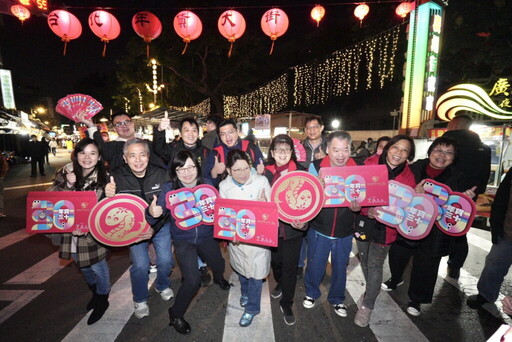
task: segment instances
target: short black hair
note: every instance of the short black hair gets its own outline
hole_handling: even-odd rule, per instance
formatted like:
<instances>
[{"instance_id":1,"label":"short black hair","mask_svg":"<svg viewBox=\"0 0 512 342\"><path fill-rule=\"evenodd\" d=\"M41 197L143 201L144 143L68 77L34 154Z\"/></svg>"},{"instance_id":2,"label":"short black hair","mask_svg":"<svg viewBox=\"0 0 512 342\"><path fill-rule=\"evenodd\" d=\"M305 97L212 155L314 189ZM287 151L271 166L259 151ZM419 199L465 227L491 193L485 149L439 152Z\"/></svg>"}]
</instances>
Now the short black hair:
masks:
<instances>
[{"instance_id":1,"label":"short black hair","mask_svg":"<svg viewBox=\"0 0 512 342\"><path fill-rule=\"evenodd\" d=\"M114 118L118 116L123 115L128 116L131 120L132 116L124 111L115 111L117 112L113 112L111 116L111 122L113 123Z\"/></svg>"},{"instance_id":2,"label":"short black hair","mask_svg":"<svg viewBox=\"0 0 512 342\"><path fill-rule=\"evenodd\" d=\"M187 122L191 125L195 125L199 132L199 125L195 118L191 117L185 117L187 118L183 118L179 123L179 131L181 132L182 129L185 122Z\"/></svg>"},{"instance_id":3,"label":"short black hair","mask_svg":"<svg viewBox=\"0 0 512 342\"><path fill-rule=\"evenodd\" d=\"M305 126L310 122L315 120L317 121L319 125L323 126L323 122L321 118L316 116L310 116L305 119Z\"/></svg>"},{"instance_id":4,"label":"short black hair","mask_svg":"<svg viewBox=\"0 0 512 342\"><path fill-rule=\"evenodd\" d=\"M223 119L223 118L224 117L219 114L211 114L207 116L206 121L206 122L210 121L214 123L216 126L216 128Z\"/></svg>"},{"instance_id":5,"label":"short black hair","mask_svg":"<svg viewBox=\"0 0 512 342\"><path fill-rule=\"evenodd\" d=\"M386 158L387 153L390 147L396 143L400 140L406 140L410 143L411 149L408 156L407 160L410 161L414 160L415 154L415 145L414 141L410 136L406 135L396 135L390 139L384 148L382 154L380 155L384 157L382 158Z\"/></svg>"},{"instance_id":6,"label":"short black hair","mask_svg":"<svg viewBox=\"0 0 512 342\"><path fill-rule=\"evenodd\" d=\"M238 129L237 124L235 120L231 118L227 118L229 119L224 119L217 125L216 129L217 135L221 136L220 135L220 128L227 125L234 125L232 126L236 129Z\"/></svg>"}]
</instances>

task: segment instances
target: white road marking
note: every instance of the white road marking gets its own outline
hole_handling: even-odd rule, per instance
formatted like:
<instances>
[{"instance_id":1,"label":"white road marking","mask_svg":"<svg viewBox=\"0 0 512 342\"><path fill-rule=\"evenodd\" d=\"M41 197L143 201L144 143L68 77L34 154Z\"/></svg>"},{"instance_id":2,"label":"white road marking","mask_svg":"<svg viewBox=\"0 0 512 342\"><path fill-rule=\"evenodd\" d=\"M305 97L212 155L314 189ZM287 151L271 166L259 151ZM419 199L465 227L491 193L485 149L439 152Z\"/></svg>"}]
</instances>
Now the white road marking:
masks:
<instances>
[{"instance_id":1,"label":"white road marking","mask_svg":"<svg viewBox=\"0 0 512 342\"><path fill-rule=\"evenodd\" d=\"M64 267L72 262L71 260L63 260L58 257L58 252L54 252L49 256L26 270L7 281L3 284L42 284L58 272Z\"/></svg>"},{"instance_id":2,"label":"white road marking","mask_svg":"<svg viewBox=\"0 0 512 342\"><path fill-rule=\"evenodd\" d=\"M32 235L27 233L24 229L20 230L19 230L0 238L0 250L8 247L16 243L32 236Z\"/></svg>"},{"instance_id":3,"label":"white road marking","mask_svg":"<svg viewBox=\"0 0 512 342\"><path fill-rule=\"evenodd\" d=\"M489 252L492 246L492 244L490 234L488 239L484 238L472 233L470 229L467 235L468 244L469 243L470 243L474 246L479 248L487 252Z\"/></svg>"},{"instance_id":4,"label":"white road marking","mask_svg":"<svg viewBox=\"0 0 512 342\"><path fill-rule=\"evenodd\" d=\"M264 283L261 296L261 313L254 317L252 324L248 327L243 328L239 326L239 321L245 309L239 306L240 294L240 285L237 273L233 272L229 281L236 286L231 287L229 294L225 320L223 339L224 342L240 341L260 341L271 342L275 341L269 290L268 281Z\"/></svg>"},{"instance_id":5,"label":"white road marking","mask_svg":"<svg viewBox=\"0 0 512 342\"><path fill-rule=\"evenodd\" d=\"M42 290L0 290L0 301L5 302L12 302L7 306L0 311L0 325L22 308L29 303L39 295L45 291Z\"/></svg>"},{"instance_id":6,"label":"white road marking","mask_svg":"<svg viewBox=\"0 0 512 342\"><path fill-rule=\"evenodd\" d=\"M133 314L134 310L132 297L129 268L113 286L110 293L109 300L110 305L101 320L92 325L87 325L87 321L92 311L87 314L69 333L62 341L66 341L73 342L77 341L86 342L114 342L125 326ZM149 274L148 288L151 287L156 278L156 273ZM150 308L150 316L151 314L151 306Z\"/></svg>"},{"instance_id":7,"label":"white road marking","mask_svg":"<svg viewBox=\"0 0 512 342\"><path fill-rule=\"evenodd\" d=\"M392 298L386 292L381 291L377 299L370 321L370 327L375 336L378 341L413 341L417 342L422 341L428 342L428 340ZM358 259L351 252L351 256L347 270L347 290L356 303L365 291L365 279ZM357 251L357 247L353 250Z\"/></svg>"}]
</instances>

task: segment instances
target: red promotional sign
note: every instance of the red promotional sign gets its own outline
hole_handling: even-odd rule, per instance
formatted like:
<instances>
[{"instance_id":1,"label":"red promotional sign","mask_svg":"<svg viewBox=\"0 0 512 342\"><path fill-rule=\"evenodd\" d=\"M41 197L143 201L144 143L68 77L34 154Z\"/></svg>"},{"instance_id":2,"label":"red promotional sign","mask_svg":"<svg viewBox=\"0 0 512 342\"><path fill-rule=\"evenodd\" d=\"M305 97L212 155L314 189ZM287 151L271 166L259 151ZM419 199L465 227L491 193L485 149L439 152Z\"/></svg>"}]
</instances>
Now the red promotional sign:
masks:
<instances>
[{"instance_id":1,"label":"red promotional sign","mask_svg":"<svg viewBox=\"0 0 512 342\"><path fill-rule=\"evenodd\" d=\"M88 216L91 209L97 202L96 192L92 191L84 191L80 192L68 191L33 191L28 194L26 205L26 231L29 233L60 233L71 232L77 228L85 232L88 231Z\"/></svg>"},{"instance_id":2,"label":"red promotional sign","mask_svg":"<svg viewBox=\"0 0 512 342\"><path fill-rule=\"evenodd\" d=\"M215 202L219 195L217 189L211 185L204 184L191 188L183 188L168 192L165 197L166 201L166 206L175 220L176 225L179 229L188 230L202 224L213 225L214 221L214 210Z\"/></svg>"},{"instance_id":3,"label":"red promotional sign","mask_svg":"<svg viewBox=\"0 0 512 342\"><path fill-rule=\"evenodd\" d=\"M318 178L304 171L294 171L282 176L273 184L271 194L271 201L277 204L279 212L279 219L288 223L292 223L296 220L302 223L312 220L320 211L324 202L324 194L322 185Z\"/></svg>"},{"instance_id":4,"label":"red promotional sign","mask_svg":"<svg viewBox=\"0 0 512 342\"><path fill-rule=\"evenodd\" d=\"M215 204L215 212L214 237L232 241L234 240L251 244L276 247L278 243L278 209L276 204L271 202L249 201L218 198Z\"/></svg>"},{"instance_id":5,"label":"red promotional sign","mask_svg":"<svg viewBox=\"0 0 512 342\"><path fill-rule=\"evenodd\" d=\"M326 167L320 169L319 177L324 180L324 190L325 198L324 207L348 207L353 200L359 202L361 206L381 206L389 204L388 179L388 173L385 165L369 165L365 166Z\"/></svg>"},{"instance_id":6,"label":"red promotional sign","mask_svg":"<svg viewBox=\"0 0 512 342\"><path fill-rule=\"evenodd\" d=\"M377 210L376 220L390 227L396 228L398 232L405 237L412 240L418 240L424 238L429 234L438 214L438 209L434 199L430 196L423 194L418 194L410 187L401 183L391 180L389 183L389 205L374 208Z\"/></svg>"},{"instance_id":7,"label":"red promotional sign","mask_svg":"<svg viewBox=\"0 0 512 342\"><path fill-rule=\"evenodd\" d=\"M106 198L96 204L92 210L89 217L89 227L90 231L96 240L107 245L116 247L129 245L137 241L139 235L148 231L150 227L145 218L145 210L149 205L138 196L127 194L120 194L110 198Z\"/></svg>"},{"instance_id":8,"label":"red promotional sign","mask_svg":"<svg viewBox=\"0 0 512 342\"><path fill-rule=\"evenodd\" d=\"M448 186L428 178L423 184L423 188L426 194L431 195L438 206L439 217L437 217L436 224L440 230L446 234L454 236L460 236L466 234L471 227L476 211L476 206L472 199L468 196L459 192L453 192Z\"/></svg>"}]
</instances>

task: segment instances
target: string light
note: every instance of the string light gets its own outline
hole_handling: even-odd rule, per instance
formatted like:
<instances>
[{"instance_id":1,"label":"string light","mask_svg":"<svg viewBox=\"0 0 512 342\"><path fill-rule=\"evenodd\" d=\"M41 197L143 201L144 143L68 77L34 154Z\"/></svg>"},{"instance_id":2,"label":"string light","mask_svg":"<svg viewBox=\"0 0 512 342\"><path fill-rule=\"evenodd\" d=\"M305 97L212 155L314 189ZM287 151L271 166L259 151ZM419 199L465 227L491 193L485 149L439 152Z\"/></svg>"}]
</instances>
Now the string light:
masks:
<instances>
[{"instance_id":1,"label":"string light","mask_svg":"<svg viewBox=\"0 0 512 342\"><path fill-rule=\"evenodd\" d=\"M153 93L153 103L155 103L156 105L157 94L163 87L164 89L164 84L162 84L158 85L158 81L157 68L159 64L156 59L152 58L148 64L148 66L152 68L152 84L151 88L148 84L145 84L147 89L150 93Z\"/></svg>"},{"instance_id":2,"label":"string light","mask_svg":"<svg viewBox=\"0 0 512 342\"><path fill-rule=\"evenodd\" d=\"M169 106L169 108L177 111L188 112L196 114L200 114L202 116L206 116L210 114L211 108L211 102L209 97L201 102L191 107L183 106L185 107Z\"/></svg>"}]
</instances>

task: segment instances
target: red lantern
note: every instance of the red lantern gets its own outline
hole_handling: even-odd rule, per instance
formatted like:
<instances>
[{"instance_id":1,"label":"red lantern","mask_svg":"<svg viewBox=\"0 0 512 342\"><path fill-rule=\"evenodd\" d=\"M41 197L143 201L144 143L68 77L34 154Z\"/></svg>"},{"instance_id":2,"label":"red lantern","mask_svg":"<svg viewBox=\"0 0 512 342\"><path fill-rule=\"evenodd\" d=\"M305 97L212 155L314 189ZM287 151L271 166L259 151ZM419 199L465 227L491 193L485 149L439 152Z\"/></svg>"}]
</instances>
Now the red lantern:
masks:
<instances>
[{"instance_id":1,"label":"red lantern","mask_svg":"<svg viewBox=\"0 0 512 342\"><path fill-rule=\"evenodd\" d=\"M202 32L202 25L201 21L198 16L194 13L190 11L185 10L180 12L175 16L173 24L174 28L176 32L183 40L186 44L182 54L185 53L189 43L193 40L198 38Z\"/></svg>"},{"instance_id":2,"label":"red lantern","mask_svg":"<svg viewBox=\"0 0 512 342\"><path fill-rule=\"evenodd\" d=\"M324 7L320 5L316 5L312 10L311 12L311 16L317 23L317 27L318 27L320 22L323 18L325 14L325 9Z\"/></svg>"},{"instance_id":3,"label":"red lantern","mask_svg":"<svg viewBox=\"0 0 512 342\"><path fill-rule=\"evenodd\" d=\"M362 25L362 21L364 18L369 12L369 6L364 3L362 3L357 6L354 11L354 15L360 20L360 25Z\"/></svg>"},{"instance_id":4,"label":"red lantern","mask_svg":"<svg viewBox=\"0 0 512 342\"><path fill-rule=\"evenodd\" d=\"M142 11L137 13L136 13L132 19L132 26L136 33L141 37L142 37L147 44L147 56L149 59L149 43L153 40L159 37L162 31L162 25L160 21L157 16L150 12L146 11Z\"/></svg>"},{"instance_id":5,"label":"red lantern","mask_svg":"<svg viewBox=\"0 0 512 342\"><path fill-rule=\"evenodd\" d=\"M104 45L102 56L105 56L106 50L106 45L109 41L114 39L118 37L120 33L120 25L117 19L113 15L108 12L102 10L98 10L91 13L89 17L89 25L94 34L100 38Z\"/></svg>"},{"instance_id":6,"label":"red lantern","mask_svg":"<svg viewBox=\"0 0 512 342\"><path fill-rule=\"evenodd\" d=\"M28 19L31 15L29 10L23 6L21 5L15 5L11 6L11 13L18 18L21 22L23 25L24 20Z\"/></svg>"},{"instance_id":7,"label":"red lantern","mask_svg":"<svg viewBox=\"0 0 512 342\"><path fill-rule=\"evenodd\" d=\"M405 18L414 8L414 2L402 2L402 3L398 5L395 11L397 15L401 17L401 18Z\"/></svg>"},{"instance_id":8,"label":"red lantern","mask_svg":"<svg viewBox=\"0 0 512 342\"><path fill-rule=\"evenodd\" d=\"M67 55L66 54L67 43L74 39L78 38L82 32L82 26L79 20L74 15L67 11L63 10L53 10L48 16L47 22L50 28L56 35L60 37L64 43L63 55Z\"/></svg>"},{"instance_id":9,"label":"red lantern","mask_svg":"<svg viewBox=\"0 0 512 342\"><path fill-rule=\"evenodd\" d=\"M228 10L221 14L218 20L218 28L222 36L224 36L231 43L230 48L228 54L230 58L234 41L239 38L244 34L246 27L246 22L242 14L236 11L232 10Z\"/></svg>"},{"instance_id":10,"label":"red lantern","mask_svg":"<svg viewBox=\"0 0 512 342\"><path fill-rule=\"evenodd\" d=\"M269 54L272 54L275 40L279 37L283 35L287 30L289 25L289 21L288 17L284 11L280 9L276 8L272 8L264 13L261 19L261 27L264 33L269 36L272 41L271 49Z\"/></svg>"}]
</instances>

